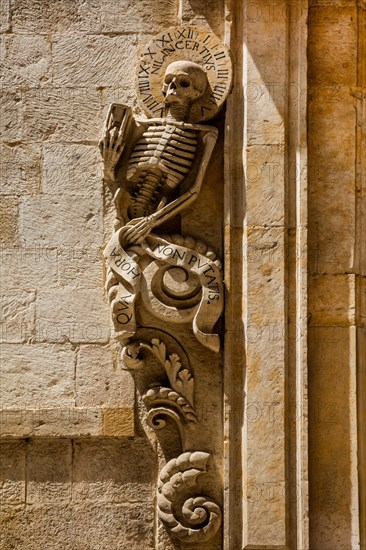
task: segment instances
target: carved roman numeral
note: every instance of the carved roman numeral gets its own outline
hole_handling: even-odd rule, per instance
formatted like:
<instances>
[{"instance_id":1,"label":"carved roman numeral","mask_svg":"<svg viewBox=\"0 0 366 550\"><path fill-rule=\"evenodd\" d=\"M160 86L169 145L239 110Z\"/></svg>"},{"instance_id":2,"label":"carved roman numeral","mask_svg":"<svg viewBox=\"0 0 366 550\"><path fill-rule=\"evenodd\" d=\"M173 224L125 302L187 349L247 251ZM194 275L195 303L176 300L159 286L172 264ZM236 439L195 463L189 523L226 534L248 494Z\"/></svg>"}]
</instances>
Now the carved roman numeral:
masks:
<instances>
[{"instance_id":1,"label":"carved roman numeral","mask_svg":"<svg viewBox=\"0 0 366 550\"><path fill-rule=\"evenodd\" d=\"M225 86L221 84L216 84L216 85L212 94L212 95L215 99L220 100L223 96L226 90L226 86Z\"/></svg>"},{"instance_id":2,"label":"carved roman numeral","mask_svg":"<svg viewBox=\"0 0 366 550\"><path fill-rule=\"evenodd\" d=\"M229 77L229 73L228 69L219 69L217 73L218 78L221 79L227 79Z\"/></svg>"},{"instance_id":3,"label":"carved roman numeral","mask_svg":"<svg viewBox=\"0 0 366 550\"><path fill-rule=\"evenodd\" d=\"M141 64L139 66L139 72L138 76L141 77L148 77L149 75L149 70L148 72L149 66L145 67Z\"/></svg>"},{"instance_id":4,"label":"carved roman numeral","mask_svg":"<svg viewBox=\"0 0 366 550\"><path fill-rule=\"evenodd\" d=\"M222 59L226 57L226 55L224 51L220 51L220 52L214 54L214 57L218 60Z\"/></svg>"},{"instance_id":5,"label":"carved roman numeral","mask_svg":"<svg viewBox=\"0 0 366 550\"><path fill-rule=\"evenodd\" d=\"M143 54L147 56L148 54L152 60L155 54L156 55L157 52L152 52L150 48L150 47L147 48L147 52Z\"/></svg>"},{"instance_id":6,"label":"carved roman numeral","mask_svg":"<svg viewBox=\"0 0 366 550\"><path fill-rule=\"evenodd\" d=\"M172 40L170 33L167 33L167 35L163 35L162 38L158 39L156 39L156 43L162 48L166 47L165 46L165 44L169 44ZM168 38L165 37L168 36Z\"/></svg>"},{"instance_id":7,"label":"carved roman numeral","mask_svg":"<svg viewBox=\"0 0 366 550\"><path fill-rule=\"evenodd\" d=\"M143 93L150 92L150 84L149 80L140 80L139 83L139 89L140 93Z\"/></svg>"}]
</instances>

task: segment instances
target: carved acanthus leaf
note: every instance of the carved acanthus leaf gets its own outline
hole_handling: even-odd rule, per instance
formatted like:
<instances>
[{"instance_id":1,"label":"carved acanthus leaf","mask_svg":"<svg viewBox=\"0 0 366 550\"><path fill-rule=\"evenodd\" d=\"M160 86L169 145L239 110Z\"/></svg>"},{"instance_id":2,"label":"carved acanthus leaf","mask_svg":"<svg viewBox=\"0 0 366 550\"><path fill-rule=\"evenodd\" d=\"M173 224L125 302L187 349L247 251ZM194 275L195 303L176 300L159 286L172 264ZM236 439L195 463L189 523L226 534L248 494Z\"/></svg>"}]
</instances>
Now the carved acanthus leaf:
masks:
<instances>
[{"instance_id":1,"label":"carved acanthus leaf","mask_svg":"<svg viewBox=\"0 0 366 550\"><path fill-rule=\"evenodd\" d=\"M189 402L181 395L172 389L158 386L149 389L143 396L144 402L148 409L160 405L165 405L170 408L172 407L176 408L187 422L197 423L197 417L193 408Z\"/></svg>"},{"instance_id":2,"label":"carved acanthus leaf","mask_svg":"<svg viewBox=\"0 0 366 550\"><path fill-rule=\"evenodd\" d=\"M144 342L134 343L124 347L122 353L122 357L123 363L127 369L135 370L144 366L144 360L140 352L145 349L153 354L164 368L168 377L171 388L186 399L192 407L193 406L194 396L194 379L189 370L183 367L179 356L175 353L169 355L167 360L166 345L157 338L153 338L150 344Z\"/></svg>"}]
</instances>

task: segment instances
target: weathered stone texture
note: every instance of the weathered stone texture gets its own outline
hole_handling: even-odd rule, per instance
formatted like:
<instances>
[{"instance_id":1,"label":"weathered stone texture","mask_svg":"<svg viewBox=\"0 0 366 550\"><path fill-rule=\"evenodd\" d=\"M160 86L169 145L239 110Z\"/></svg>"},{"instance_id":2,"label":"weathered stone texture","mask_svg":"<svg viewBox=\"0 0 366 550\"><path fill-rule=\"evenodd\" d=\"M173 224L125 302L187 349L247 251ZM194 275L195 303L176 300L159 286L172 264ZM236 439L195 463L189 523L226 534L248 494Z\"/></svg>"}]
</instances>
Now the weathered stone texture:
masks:
<instances>
[{"instance_id":1,"label":"weathered stone texture","mask_svg":"<svg viewBox=\"0 0 366 550\"><path fill-rule=\"evenodd\" d=\"M224 3L216 0L182 0L181 7L182 24L188 24L210 29L218 36L222 39L224 34Z\"/></svg>"},{"instance_id":2,"label":"weathered stone texture","mask_svg":"<svg viewBox=\"0 0 366 550\"><path fill-rule=\"evenodd\" d=\"M0 441L0 503L2 507L5 504L19 504L25 502L25 497L26 477L25 473L26 455L26 444L22 441Z\"/></svg>"},{"instance_id":3,"label":"weathered stone texture","mask_svg":"<svg viewBox=\"0 0 366 550\"><path fill-rule=\"evenodd\" d=\"M1 341L9 343L21 343L26 341L34 336L35 320L35 291L26 290L20 290L14 291L10 290L1 296L2 311L1 314Z\"/></svg>"},{"instance_id":4,"label":"weathered stone texture","mask_svg":"<svg viewBox=\"0 0 366 550\"><path fill-rule=\"evenodd\" d=\"M130 67L130 60L136 57L136 37L132 36L102 37L89 36L80 38L76 36L66 37L61 36L53 43L53 82L58 86L76 87L91 86L103 87L110 86L116 87L122 82L129 85L131 90L134 86L134 74Z\"/></svg>"},{"instance_id":5,"label":"weathered stone texture","mask_svg":"<svg viewBox=\"0 0 366 550\"><path fill-rule=\"evenodd\" d=\"M22 134L21 123L22 92L19 90L14 91L14 89L4 88L0 90L0 133L3 141L10 140L19 140Z\"/></svg>"},{"instance_id":6,"label":"weathered stone texture","mask_svg":"<svg viewBox=\"0 0 366 550\"><path fill-rule=\"evenodd\" d=\"M7 196L2 198L0 209L0 242L6 245L10 245L17 244L18 240L18 198L11 196Z\"/></svg>"},{"instance_id":7,"label":"weathered stone texture","mask_svg":"<svg viewBox=\"0 0 366 550\"><path fill-rule=\"evenodd\" d=\"M109 343L109 310L105 294L102 250L111 231L115 208L104 186L97 143L109 103L135 103L135 59L154 34L178 23L198 25L223 38L232 18L241 21L245 44L244 75L239 62L235 67L240 105L235 111L245 122L245 135L231 145L241 167L229 174L228 181L239 180L240 192L231 199L235 228L229 238L242 247L242 219L246 225L244 248L227 255L226 274L235 265L237 279L226 276L228 300L235 302L226 330L241 336L232 346L232 359L238 369L246 359L245 375L237 370L232 377L241 407L228 413L235 428L230 444L244 440L233 461L244 468L244 484L232 497L235 527L245 538L230 550L242 547L295 548L293 510L305 493L303 485L295 495L292 467L310 458L310 550L346 550L359 548L357 503L366 504L357 493L356 406L364 420L363 400L356 396L356 381L365 383L363 364L356 368L357 353L365 358L366 291L363 222L366 213L363 188L364 90L364 0L309 0L308 30L307 93L287 79L297 71L289 64L292 35L307 7L305 2L231 2L233 12L226 19L224 2L216 0L53 0L0 0L1 63L0 152L1 203L0 220L2 301L0 387L0 550L173 550L178 547L158 524L153 501L158 470L155 439L145 437L135 417L135 388L129 373L121 370L117 350ZM297 387L294 347L301 348L297 297L306 293L304 281L290 279L306 251L305 241L297 242L296 213L288 205L299 188L294 178L288 177L288 162L296 156L288 148L295 111L308 92L308 207L304 199L299 206L308 212L308 267L309 445L302 456L294 454L296 431L303 418ZM222 141L208 169L205 193L181 219L182 231L207 241L221 255L221 222L223 218ZM213 397L221 393L221 371L212 363L200 375L208 379L206 396L198 389L198 414L205 425L199 435L203 447L222 440L221 405ZM199 550L220 550L220 542L199 545ZM239 320L243 284L245 318ZM227 132L239 132L238 116ZM238 390L245 377L246 402ZM224 132L224 113L215 123ZM206 211L208 224L202 229L202 212ZM235 44L242 59L241 35ZM202 360L197 347L194 367ZM212 490L220 498L221 487L216 484ZM221 457L215 457L221 475ZM366 456L359 441L359 456Z\"/></svg>"},{"instance_id":8,"label":"weathered stone texture","mask_svg":"<svg viewBox=\"0 0 366 550\"><path fill-rule=\"evenodd\" d=\"M80 202L88 197L94 197L96 201L101 201L102 189L102 175L101 158L99 152L95 146L90 146L78 144L64 144L46 143L43 148L42 185L42 193L55 196L72 196L77 197Z\"/></svg>"},{"instance_id":9,"label":"weathered stone texture","mask_svg":"<svg viewBox=\"0 0 366 550\"><path fill-rule=\"evenodd\" d=\"M55 141L96 141L99 137L99 129L103 124L102 111L100 104L100 93L93 87L75 87L59 86L26 89L22 92L23 106L22 125L21 132L23 139L30 142L50 140ZM14 127L13 133L17 132Z\"/></svg>"},{"instance_id":10,"label":"weathered stone texture","mask_svg":"<svg viewBox=\"0 0 366 550\"><path fill-rule=\"evenodd\" d=\"M62 503L71 501L72 459L72 448L70 440L57 439L51 440L39 440L35 439L29 443L27 451L27 503L31 504Z\"/></svg>"},{"instance_id":11,"label":"weathered stone texture","mask_svg":"<svg viewBox=\"0 0 366 550\"><path fill-rule=\"evenodd\" d=\"M0 32L5 32L9 30L10 22L10 0L1 0L0 3Z\"/></svg>"},{"instance_id":12,"label":"weathered stone texture","mask_svg":"<svg viewBox=\"0 0 366 550\"><path fill-rule=\"evenodd\" d=\"M63 288L56 291L40 290L37 297L37 332L36 337L37 341L59 342L68 341L74 343L107 342L109 338L109 321L108 308L101 290L97 289L75 289ZM49 308L52 302L53 307Z\"/></svg>"},{"instance_id":13,"label":"weathered stone texture","mask_svg":"<svg viewBox=\"0 0 366 550\"><path fill-rule=\"evenodd\" d=\"M38 244L32 244L29 246L14 247L10 248L4 244L0 252L0 275L3 289L8 291L12 289L17 290L30 288L35 289L40 287L49 288L53 286L57 286L57 280L59 256L63 252L54 247L49 247Z\"/></svg>"},{"instance_id":14,"label":"weathered stone texture","mask_svg":"<svg viewBox=\"0 0 366 550\"><path fill-rule=\"evenodd\" d=\"M359 510L357 490L357 458L359 471L364 469L365 454L357 454L356 413L357 385L362 379L357 377L357 362L361 361L358 326L362 324L362 296L359 272L364 272L359 230L363 211L362 182L362 135L356 131L359 124L364 125L361 103L361 90L364 85L364 72L359 61L364 58L363 33L364 22L362 2L341 2L311 1L309 13L309 100L308 105L309 127L309 277L308 281L309 289L309 460L310 504L310 547L315 550L354 548L359 546L364 500L361 495Z\"/></svg>"},{"instance_id":15,"label":"weathered stone texture","mask_svg":"<svg viewBox=\"0 0 366 550\"><path fill-rule=\"evenodd\" d=\"M81 345L78 355L76 370L76 405L82 407L90 407L103 406L109 408L117 408L129 405L134 400L134 388L131 376L126 371L122 371L118 359L118 354L108 346L91 345Z\"/></svg>"},{"instance_id":16,"label":"weathered stone texture","mask_svg":"<svg viewBox=\"0 0 366 550\"><path fill-rule=\"evenodd\" d=\"M30 35L13 35L3 35L0 41L0 61L3 67L3 71L0 77L0 84L4 87L11 88L15 86L37 86L50 80L51 76L51 45L49 40L45 37Z\"/></svg>"},{"instance_id":17,"label":"weathered stone texture","mask_svg":"<svg viewBox=\"0 0 366 550\"><path fill-rule=\"evenodd\" d=\"M24 33L32 32L47 33L52 32L65 33L72 32L101 34L108 33L154 32L175 23L177 5L173 0L168 0L162 4L158 4L153 0L144 0L138 4L131 0L89 0L87 4L81 0L60 0L45 4L41 1L33 2L31 6L27 0L15 0L12 17L12 27L15 32Z\"/></svg>"},{"instance_id":18,"label":"weathered stone texture","mask_svg":"<svg viewBox=\"0 0 366 550\"><path fill-rule=\"evenodd\" d=\"M1 192L4 195L20 195L35 194L39 192L40 188L41 170L41 151L39 145L27 144L21 144L16 146L0 145L0 152L1 162L0 166Z\"/></svg>"},{"instance_id":19,"label":"weathered stone texture","mask_svg":"<svg viewBox=\"0 0 366 550\"><path fill-rule=\"evenodd\" d=\"M73 245L81 248L91 246L102 246L101 238L103 219L102 221L101 200L97 202L91 197L86 197L78 201L71 196L65 196L61 194L57 196L44 194L36 197L25 197L21 206L20 225L21 242L27 247L37 245L43 245L47 247L68 246Z\"/></svg>"},{"instance_id":20,"label":"weathered stone texture","mask_svg":"<svg viewBox=\"0 0 366 550\"><path fill-rule=\"evenodd\" d=\"M2 357L0 375L0 388L1 402L4 407L13 407L18 409L27 408L38 408L47 403L56 406L73 404L74 394L73 374L74 368L74 353L70 345L32 344L4 344L2 348Z\"/></svg>"}]
</instances>

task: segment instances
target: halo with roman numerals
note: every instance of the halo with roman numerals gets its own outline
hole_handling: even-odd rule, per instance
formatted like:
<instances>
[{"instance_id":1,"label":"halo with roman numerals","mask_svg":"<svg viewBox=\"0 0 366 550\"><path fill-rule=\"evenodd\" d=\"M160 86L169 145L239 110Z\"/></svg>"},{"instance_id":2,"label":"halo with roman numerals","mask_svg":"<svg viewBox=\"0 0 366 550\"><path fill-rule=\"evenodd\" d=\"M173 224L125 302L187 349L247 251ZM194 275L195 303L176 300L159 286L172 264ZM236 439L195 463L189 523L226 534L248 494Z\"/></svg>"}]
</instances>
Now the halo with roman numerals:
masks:
<instances>
[{"instance_id":1,"label":"halo with roman numerals","mask_svg":"<svg viewBox=\"0 0 366 550\"><path fill-rule=\"evenodd\" d=\"M212 32L191 26L170 27L151 40L143 50L137 72L139 102L146 112L153 117L164 117L164 98L162 94L162 87L165 70L170 63L181 60L192 61L201 65L208 77L209 85L204 96L200 100L193 104L190 117L190 122L195 123L209 120L215 116L224 103L230 91L232 82L232 65L229 50Z\"/></svg>"}]
</instances>

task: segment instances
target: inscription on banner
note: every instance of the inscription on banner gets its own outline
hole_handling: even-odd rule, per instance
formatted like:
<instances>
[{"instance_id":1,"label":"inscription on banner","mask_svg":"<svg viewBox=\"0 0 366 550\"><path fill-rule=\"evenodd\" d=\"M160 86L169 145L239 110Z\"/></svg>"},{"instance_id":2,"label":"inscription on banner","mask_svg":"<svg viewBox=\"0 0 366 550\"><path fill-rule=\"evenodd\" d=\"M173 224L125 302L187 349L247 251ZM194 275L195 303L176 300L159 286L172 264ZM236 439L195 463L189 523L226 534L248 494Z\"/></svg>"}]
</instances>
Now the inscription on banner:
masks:
<instances>
[{"instance_id":1,"label":"inscription on banner","mask_svg":"<svg viewBox=\"0 0 366 550\"><path fill-rule=\"evenodd\" d=\"M208 300L208 304L212 301L221 299L221 275L217 267L210 261L204 257L194 253L190 250L185 250L181 247L179 248L172 245L166 245L158 244L150 248L156 257L175 259L175 264L197 272L203 279L204 286L209 289Z\"/></svg>"}]
</instances>

